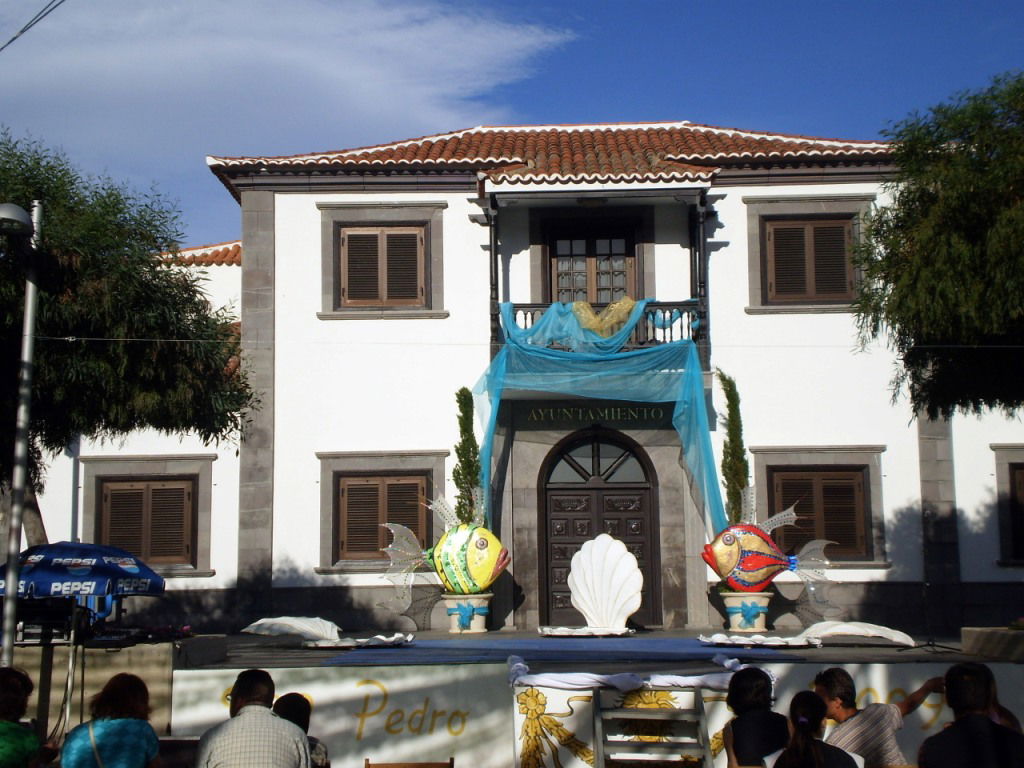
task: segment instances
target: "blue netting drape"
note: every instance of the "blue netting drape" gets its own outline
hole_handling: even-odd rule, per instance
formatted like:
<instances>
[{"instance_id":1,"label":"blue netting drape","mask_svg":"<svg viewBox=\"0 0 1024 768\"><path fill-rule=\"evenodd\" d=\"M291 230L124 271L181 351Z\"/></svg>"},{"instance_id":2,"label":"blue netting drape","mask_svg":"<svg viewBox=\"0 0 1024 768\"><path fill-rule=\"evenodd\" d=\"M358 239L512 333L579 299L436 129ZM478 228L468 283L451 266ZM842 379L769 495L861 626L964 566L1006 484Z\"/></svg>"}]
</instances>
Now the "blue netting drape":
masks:
<instances>
[{"instance_id":1,"label":"blue netting drape","mask_svg":"<svg viewBox=\"0 0 1024 768\"><path fill-rule=\"evenodd\" d=\"M622 330L607 338L581 327L569 304L553 303L533 327L524 330L515 323L512 304L501 304L501 318L506 342L474 388L475 406L486 431L481 449L482 485L489 490L498 410L504 390L526 390L599 399L612 399L643 402L674 403L672 423L680 437L684 466L704 506L705 517L713 535L727 526L711 445L703 385L703 375L695 344L688 339L637 350L621 351L637 323L643 316L647 301L638 301ZM568 349L550 349L552 342Z\"/></svg>"}]
</instances>

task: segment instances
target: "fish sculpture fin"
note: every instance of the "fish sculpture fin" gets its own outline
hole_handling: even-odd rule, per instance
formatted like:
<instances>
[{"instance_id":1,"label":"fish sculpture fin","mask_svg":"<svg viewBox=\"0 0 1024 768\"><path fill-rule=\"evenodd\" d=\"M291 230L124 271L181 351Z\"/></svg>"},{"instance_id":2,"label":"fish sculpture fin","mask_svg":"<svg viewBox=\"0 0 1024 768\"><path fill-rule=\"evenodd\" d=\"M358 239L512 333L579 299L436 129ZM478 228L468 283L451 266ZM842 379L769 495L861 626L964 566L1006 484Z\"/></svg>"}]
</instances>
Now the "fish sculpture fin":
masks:
<instances>
[{"instance_id":1,"label":"fish sculpture fin","mask_svg":"<svg viewBox=\"0 0 1024 768\"><path fill-rule=\"evenodd\" d=\"M484 488L477 486L472 489L473 517L473 525L483 526L485 522L486 496Z\"/></svg>"},{"instance_id":2,"label":"fish sculpture fin","mask_svg":"<svg viewBox=\"0 0 1024 768\"><path fill-rule=\"evenodd\" d=\"M443 495L434 499L427 505L431 511L438 515L444 524L444 529L448 530L461 524L454 509Z\"/></svg>"},{"instance_id":3,"label":"fish sculpture fin","mask_svg":"<svg viewBox=\"0 0 1024 768\"><path fill-rule=\"evenodd\" d=\"M808 614L812 623L823 620L834 619L843 614L844 610L829 599L831 583L823 570L814 568L805 570L798 570L797 573L805 583L805 601L797 610L798 614Z\"/></svg>"},{"instance_id":4,"label":"fish sculpture fin","mask_svg":"<svg viewBox=\"0 0 1024 768\"><path fill-rule=\"evenodd\" d=\"M415 568L425 560L424 552L414 533L405 526L394 523L387 523L382 525L392 533L392 541L383 549L391 561L384 577L394 585L394 593L387 599L378 603L381 608L397 613L404 613L411 605L412 587Z\"/></svg>"},{"instance_id":5,"label":"fish sculpture fin","mask_svg":"<svg viewBox=\"0 0 1024 768\"><path fill-rule=\"evenodd\" d=\"M832 567L831 563L824 551L826 546L837 542L826 540L813 540L804 545L796 557L798 565L796 569L807 571Z\"/></svg>"},{"instance_id":6,"label":"fish sculpture fin","mask_svg":"<svg viewBox=\"0 0 1024 768\"><path fill-rule=\"evenodd\" d=\"M742 509L740 519L741 524L756 525L756 504L755 491L754 487L748 485L742 492ZM772 529L765 529L767 533Z\"/></svg>"},{"instance_id":7,"label":"fish sculpture fin","mask_svg":"<svg viewBox=\"0 0 1024 768\"><path fill-rule=\"evenodd\" d=\"M797 516L795 510L796 503L787 509L771 517L759 524L760 528L767 533L771 533L776 528L788 525L795 525L797 522Z\"/></svg>"}]
</instances>

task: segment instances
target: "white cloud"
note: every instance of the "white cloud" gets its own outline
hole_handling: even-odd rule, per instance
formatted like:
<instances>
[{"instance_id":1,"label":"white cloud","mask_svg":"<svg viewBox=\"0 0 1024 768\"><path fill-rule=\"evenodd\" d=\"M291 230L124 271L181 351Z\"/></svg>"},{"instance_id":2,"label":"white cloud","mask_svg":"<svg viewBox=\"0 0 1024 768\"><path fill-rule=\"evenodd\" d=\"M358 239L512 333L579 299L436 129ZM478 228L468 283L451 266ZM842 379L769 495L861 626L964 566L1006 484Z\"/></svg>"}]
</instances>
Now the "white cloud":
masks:
<instances>
[{"instance_id":1,"label":"white cloud","mask_svg":"<svg viewBox=\"0 0 1024 768\"><path fill-rule=\"evenodd\" d=\"M209 205L231 214L223 236L235 236L238 214L202 163L205 154L286 154L349 147L515 119L492 95L497 87L529 77L537 57L571 39L566 31L512 21L479 4L404 0L357 1L303 0L182 0L172 3L149 0L69 0L1 54L0 120L18 136L28 133L47 144L63 147L78 165L147 187L152 183L181 200L190 226L210 215ZM0 36L5 40L25 23L26 5L6 4L0 12ZM207 225L190 227L206 238Z\"/></svg>"}]
</instances>

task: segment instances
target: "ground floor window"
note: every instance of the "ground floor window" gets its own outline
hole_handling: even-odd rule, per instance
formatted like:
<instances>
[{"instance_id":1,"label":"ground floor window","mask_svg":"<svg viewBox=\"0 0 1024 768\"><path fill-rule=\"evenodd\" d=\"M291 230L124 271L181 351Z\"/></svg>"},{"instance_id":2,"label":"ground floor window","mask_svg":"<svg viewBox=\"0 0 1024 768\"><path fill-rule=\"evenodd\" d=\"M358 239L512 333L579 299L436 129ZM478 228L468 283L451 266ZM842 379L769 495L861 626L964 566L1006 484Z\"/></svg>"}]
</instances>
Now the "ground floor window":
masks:
<instances>
[{"instance_id":1,"label":"ground floor window","mask_svg":"<svg viewBox=\"0 0 1024 768\"><path fill-rule=\"evenodd\" d=\"M1024 565L1024 445L1010 444L993 444L989 447L995 452L997 505L999 517L1000 565L1019 566Z\"/></svg>"},{"instance_id":2,"label":"ground floor window","mask_svg":"<svg viewBox=\"0 0 1024 768\"><path fill-rule=\"evenodd\" d=\"M156 477L121 479L101 479L102 512L100 519L98 542L121 548L152 564L179 564L195 566L195 492L197 477L177 478Z\"/></svg>"},{"instance_id":3,"label":"ground floor window","mask_svg":"<svg viewBox=\"0 0 1024 768\"><path fill-rule=\"evenodd\" d=\"M883 445L825 445L821 446L753 446L756 499L759 519L765 519L794 505L798 520L797 525L777 527L772 535L783 551L795 555L807 541L822 539L836 542L825 550L833 562L855 564L859 567L872 564L884 565L886 558L881 481Z\"/></svg>"},{"instance_id":4,"label":"ground floor window","mask_svg":"<svg viewBox=\"0 0 1024 768\"><path fill-rule=\"evenodd\" d=\"M210 565L211 518L214 454L192 455L116 456L83 456L83 511L82 530L84 539L121 548L137 556L162 573L177 576L213 576Z\"/></svg>"},{"instance_id":5,"label":"ground floor window","mask_svg":"<svg viewBox=\"0 0 1024 768\"><path fill-rule=\"evenodd\" d=\"M428 543L427 506L428 496L427 492L428 478L424 475L378 476L342 476L337 477L337 508L338 522L335 528L337 536L336 551L338 560L355 559L381 559L387 557L383 549L390 541L391 535L384 523L401 524L412 531L425 549Z\"/></svg>"},{"instance_id":6,"label":"ground floor window","mask_svg":"<svg viewBox=\"0 0 1024 768\"><path fill-rule=\"evenodd\" d=\"M775 533L776 541L784 551L795 553L808 541L822 539L834 542L828 549L829 558L867 559L869 555L866 533L865 478L868 470L864 467L814 469L769 467L771 513L775 514L795 505L798 521L796 525L780 527Z\"/></svg>"},{"instance_id":7,"label":"ground floor window","mask_svg":"<svg viewBox=\"0 0 1024 768\"><path fill-rule=\"evenodd\" d=\"M351 572L383 573L390 562L383 549L390 541L391 532L380 526L389 522L401 524L413 531L424 548L430 547L435 537L434 525L427 504L434 496L443 492L445 477L445 461L449 454L447 450L432 451L328 452L316 453L320 463L320 564L316 571L322 573Z\"/></svg>"}]
</instances>

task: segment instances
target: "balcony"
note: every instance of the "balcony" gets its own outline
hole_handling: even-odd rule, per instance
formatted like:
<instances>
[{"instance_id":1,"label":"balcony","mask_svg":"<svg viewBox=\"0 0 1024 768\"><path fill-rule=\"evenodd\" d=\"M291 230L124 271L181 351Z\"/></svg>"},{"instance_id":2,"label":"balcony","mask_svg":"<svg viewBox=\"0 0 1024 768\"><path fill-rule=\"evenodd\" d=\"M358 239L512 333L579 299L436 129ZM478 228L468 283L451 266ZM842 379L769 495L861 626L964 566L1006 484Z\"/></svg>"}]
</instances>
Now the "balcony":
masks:
<instances>
[{"instance_id":1,"label":"balcony","mask_svg":"<svg viewBox=\"0 0 1024 768\"><path fill-rule=\"evenodd\" d=\"M702 367L708 371L710 352L707 345L706 320L702 303L696 299L672 302L652 301L645 306L643 315L624 346L623 350L642 349L656 345L688 339L693 340L697 345ZM514 318L520 327L529 328L541 317L548 304L518 304L514 305ZM605 305L597 304L592 306L596 312L601 311Z\"/></svg>"}]
</instances>

